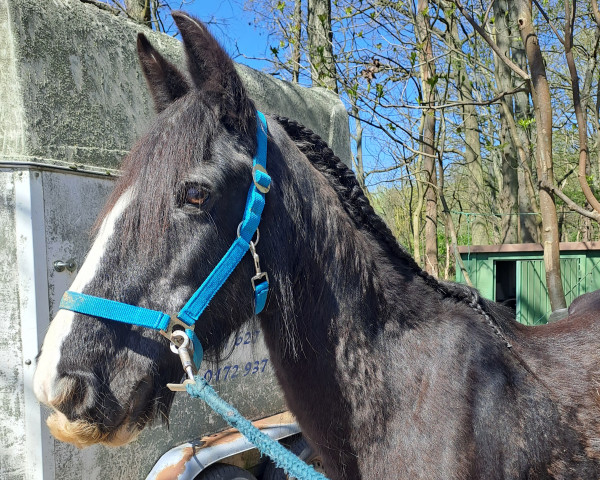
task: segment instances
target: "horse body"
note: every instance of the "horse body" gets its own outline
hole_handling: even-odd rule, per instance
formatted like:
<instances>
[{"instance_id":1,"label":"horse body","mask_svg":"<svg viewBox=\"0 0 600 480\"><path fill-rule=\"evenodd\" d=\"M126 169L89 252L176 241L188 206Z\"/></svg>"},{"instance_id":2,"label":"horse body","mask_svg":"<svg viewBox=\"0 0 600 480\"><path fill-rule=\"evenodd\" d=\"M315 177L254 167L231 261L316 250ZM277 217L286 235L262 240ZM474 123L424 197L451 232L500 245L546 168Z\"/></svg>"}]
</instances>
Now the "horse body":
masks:
<instances>
[{"instance_id":1,"label":"horse body","mask_svg":"<svg viewBox=\"0 0 600 480\"><path fill-rule=\"evenodd\" d=\"M400 478L421 479L596 478L600 477L597 387L599 314L582 304L566 320L544 327L528 328L515 323L504 308L480 298L476 291L460 285L440 282L422 272L370 206L350 172L313 133L288 120L269 117L268 170L273 180L263 215L259 250L262 264L271 277L271 291L265 310L259 316L272 363L288 403L308 440L321 453L328 476L334 480ZM230 59L200 23L182 14L175 14L188 56L191 82L157 53L142 36L138 41L139 56L159 114L155 125L134 149L125 164L125 173L110 202L95 252L82 269L89 278L76 284L82 292L163 311L178 311L223 255L235 234L248 188L256 125L253 103L246 96ZM41 352L34 385L39 399L56 410L50 425L54 435L82 446L97 442L117 444L130 439L153 418L167 414L172 397L164 385L180 376L179 360L168 352L168 342L157 333L83 315L61 312L52 323ZM209 355L217 356L229 335L252 318L251 259L245 258L211 302L194 329Z\"/></svg>"},{"instance_id":2,"label":"horse body","mask_svg":"<svg viewBox=\"0 0 600 480\"><path fill-rule=\"evenodd\" d=\"M592 399L590 383L583 379L598 368L593 332L600 327L595 318L583 327L573 318L545 328L528 328L517 325L504 308L477 299L477 293L454 285L456 296L449 296L445 286L430 282L403 257L396 254L366 226L353 223L337 199L331 197L331 187L318 189L308 219L296 214L293 227L305 246L294 261L294 290L300 293L286 309L270 309L261 319L262 329L290 408L295 412L305 433L322 455L330 478L593 478L599 468L592 451L586 449L600 430L575 420L579 412L572 406L584 404L584 398ZM286 165L294 165L293 184L311 175L301 156L288 153ZM464 300L467 295L481 304L479 311ZM277 263L271 267L276 277L284 275ZM279 146L286 140L271 129ZM590 404L589 417L597 416L597 407ZM312 229L313 224L328 225L323 229ZM293 318L281 318L292 310ZM289 274L289 264L282 267Z\"/></svg>"}]
</instances>

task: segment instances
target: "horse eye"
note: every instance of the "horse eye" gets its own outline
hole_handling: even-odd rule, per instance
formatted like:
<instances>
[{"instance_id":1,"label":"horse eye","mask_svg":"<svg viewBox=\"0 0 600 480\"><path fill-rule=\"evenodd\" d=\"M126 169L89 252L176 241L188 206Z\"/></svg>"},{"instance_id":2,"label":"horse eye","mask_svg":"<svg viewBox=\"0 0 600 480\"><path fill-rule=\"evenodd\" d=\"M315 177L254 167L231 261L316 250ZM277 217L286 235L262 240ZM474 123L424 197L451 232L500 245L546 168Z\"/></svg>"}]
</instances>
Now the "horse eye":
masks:
<instances>
[{"instance_id":1,"label":"horse eye","mask_svg":"<svg viewBox=\"0 0 600 480\"><path fill-rule=\"evenodd\" d=\"M202 206L208 199L209 195L208 191L200 186L196 185L187 185L184 189L182 197L182 204L189 204L198 207Z\"/></svg>"}]
</instances>

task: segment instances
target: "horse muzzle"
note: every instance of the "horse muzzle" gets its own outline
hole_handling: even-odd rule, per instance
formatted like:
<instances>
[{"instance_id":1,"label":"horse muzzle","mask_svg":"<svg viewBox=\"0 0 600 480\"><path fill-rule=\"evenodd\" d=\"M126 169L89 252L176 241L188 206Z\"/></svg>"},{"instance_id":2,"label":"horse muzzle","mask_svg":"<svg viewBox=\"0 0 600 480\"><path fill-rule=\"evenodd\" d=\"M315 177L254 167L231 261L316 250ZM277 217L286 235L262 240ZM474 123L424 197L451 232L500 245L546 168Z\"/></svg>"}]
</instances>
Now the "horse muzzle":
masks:
<instances>
[{"instance_id":1,"label":"horse muzzle","mask_svg":"<svg viewBox=\"0 0 600 480\"><path fill-rule=\"evenodd\" d=\"M95 444L100 443L111 446L120 446L135 440L141 430L134 422L130 422L125 410L114 399L109 401L109 405L96 403L98 398L107 399L106 392L101 392L99 382L93 376L82 374L72 374L63 377L56 382L52 389L53 394L52 398L44 402L54 410L47 421L50 432L58 440L72 444L79 448L83 448Z\"/></svg>"},{"instance_id":2,"label":"horse muzzle","mask_svg":"<svg viewBox=\"0 0 600 480\"><path fill-rule=\"evenodd\" d=\"M109 446L122 446L135 440L141 431L135 427L132 429L125 425L114 432L103 432L98 425L82 420L69 421L63 413L55 410L48 418L47 423L51 434L57 439L64 442L70 443L79 448L83 448L100 443Z\"/></svg>"}]
</instances>

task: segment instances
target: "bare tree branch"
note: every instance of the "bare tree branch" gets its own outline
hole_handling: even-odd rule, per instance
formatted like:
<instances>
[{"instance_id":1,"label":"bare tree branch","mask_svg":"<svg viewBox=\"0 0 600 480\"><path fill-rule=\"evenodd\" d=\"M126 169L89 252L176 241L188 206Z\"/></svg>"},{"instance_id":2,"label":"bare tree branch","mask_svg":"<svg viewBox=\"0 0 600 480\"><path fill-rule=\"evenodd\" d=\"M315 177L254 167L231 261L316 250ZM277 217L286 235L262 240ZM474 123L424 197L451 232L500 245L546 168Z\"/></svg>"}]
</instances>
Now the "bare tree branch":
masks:
<instances>
[{"instance_id":1,"label":"bare tree branch","mask_svg":"<svg viewBox=\"0 0 600 480\"><path fill-rule=\"evenodd\" d=\"M562 200L567 206L570 210L578 213L583 216L594 220L600 223L600 213L593 211L589 211L584 208L580 206L572 200L561 190L555 186L547 182L540 182L540 188L545 190L554 194Z\"/></svg>"},{"instance_id":2,"label":"bare tree branch","mask_svg":"<svg viewBox=\"0 0 600 480\"><path fill-rule=\"evenodd\" d=\"M459 0L453 0L453 2L461 12L465 18L488 44L500 59L515 73L525 80L529 80L530 78L529 74L523 70L505 55L500 50L497 45L487 33L473 18L466 10Z\"/></svg>"},{"instance_id":3,"label":"bare tree branch","mask_svg":"<svg viewBox=\"0 0 600 480\"><path fill-rule=\"evenodd\" d=\"M520 86L512 90L503 92L491 99L482 101L464 102L455 102L438 105L428 105L424 103L422 106L410 105L406 104L402 105L386 104L382 104L382 106L396 108L400 107L408 109L421 110L439 110L463 106L469 105L480 106L488 106L497 103L505 97L521 92L528 92L527 88Z\"/></svg>"},{"instance_id":4,"label":"bare tree branch","mask_svg":"<svg viewBox=\"0 0 600 480\"><path fill-rule=\"evenodd\" d=\"M547 14L543 8L539 3L538 0L533 0L538 10L542 15L545 19L548 24L555 34L558 40L564 45L565 41L556 28L553 22L551 22Z\"/></svg>"},{"instance_id":5,"label":"bare tree branch","mask_svg":"<svg viewBox=\"0 0 600 480\"><path fill-rule=\"evenodd\" d=\"M115 15L119 15L121 12L120 10L100 1L96 0L79 0L83 3L85 3L93 5L100 9L107 11Z\"/></svg>"}]
</instances>

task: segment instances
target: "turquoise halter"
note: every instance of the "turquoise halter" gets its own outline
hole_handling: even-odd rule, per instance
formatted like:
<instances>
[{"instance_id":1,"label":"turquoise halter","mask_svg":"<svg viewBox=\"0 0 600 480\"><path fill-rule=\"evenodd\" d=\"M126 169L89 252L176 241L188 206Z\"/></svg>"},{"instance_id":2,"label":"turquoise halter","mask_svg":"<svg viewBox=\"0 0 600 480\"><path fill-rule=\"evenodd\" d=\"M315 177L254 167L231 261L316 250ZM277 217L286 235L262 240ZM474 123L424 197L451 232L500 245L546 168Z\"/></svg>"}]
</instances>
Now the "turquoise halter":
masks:
<instances>
[{"instance_id":1,"label":"turquoise halter","mask_svg":"<svg viewBox=\"0 0 600 480\"><path fill-rule=\"evenodd\" d=\"M237 238L217 265L181 310L175 318L165 313L77 292L67 291L62 297L59 308L82 314L158 330L174 343L182 343L173 337L174 327L183 327L194 347L193 362L198 370L203 356L202 347L193 330L194 325L215 295L250 248L257 273L251 280L255 295L255 314L259 314L265 306L269 288L268 275L260 270L259 261L252 239L257 232L265 202L265 194L270 190L271 178L266 171L267 147L267 126L265 116L257 110L257 152L253 160L252 176L253 182L250 187L242 220L238 227Z\"/></svg>"}]
</instances>

